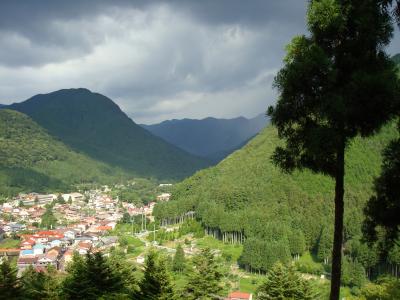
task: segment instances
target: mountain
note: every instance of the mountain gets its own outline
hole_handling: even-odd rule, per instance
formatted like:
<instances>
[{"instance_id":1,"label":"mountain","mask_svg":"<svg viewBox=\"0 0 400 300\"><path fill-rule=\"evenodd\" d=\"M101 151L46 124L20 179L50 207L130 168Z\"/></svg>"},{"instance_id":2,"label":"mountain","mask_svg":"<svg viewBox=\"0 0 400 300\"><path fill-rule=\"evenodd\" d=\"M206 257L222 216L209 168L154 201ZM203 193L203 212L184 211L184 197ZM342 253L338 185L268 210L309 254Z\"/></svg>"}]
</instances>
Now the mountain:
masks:
<instances>
[{"instance_id":1,"label":"mountain","mask_svg":"<svg viewBox=\"0 0 400 300\"><path fill-rule=\"evenodd\" d=\"M196 171L209 165L209 163L203 159L193 156L155 136L135 123L110 99L103 95L81 88L79 89L65 89L47 94L39 94L23 102L11 104L9 108L25 113L52 135L76 151L83 153L92 158L114 166L120 167L136 176L145 177L152 177L166 179L180 179L192 174Z\"/></svg>"},{"instance_id":2,"label":"mountain","mask_svg":"<svg viewBox=\"0 0 400 300\"><path fill-rule=\"evenodd\" d=\"M241 117L230 119L218 119L209 117L201 120L190 119L174 120L169 120L158 124L150 125L140 125L154 134L192 154L210 159L214 161L219 161L234 151L240 148L247 141L265 127L268 121L265 115L261 114L254 118L248 119Z\"/></svg>"},{"instance_id":3,"label":"mountain","mask_svg":"<svg viewBox=\"0 0 400 300\"><path fill-rule=\"evenodd\" d=\"M0 109L3 108L5 108L7 106L3 104L0 104Z\"/></svg>"},{"instance_id":4,"label":"mountain","mask_svg":"<svg viewBox=\"0 0 400 300\"><path fill-rule=\"evenodd\" d=\"M66 190L73 184L87 182L110 182L118 180L122 178L127 178L128 174L117 168L111 167L103 163L98 162L82 154L77 153L59 141L50 136L46 131L26 115L12 110L2 109L0 115L0 195L14 195L15 193L33 191L40 192L60 190Z\"/></svg>"},{"instance_id":5,"label":"mountain","mask_svg":"<svg viewBox=\"0 0 400 300\"><path fill-rule=\"evenodd\" d=\"M292 255L301 254L304 250L304 243L308 249L316 251L322 247L320 243L327 234L330 242L332 237L334 184L331 178L318 174L314 174L307 170L286 174L272 164L271 156L276 146L281 144L274 126L268 126L245 146L232 154L216 166L200 171L176 185L170 202L156 205L154 212L157 219L166 222L174 222L176 216L183 216L186 212L194 210L197 217L209 233L227 242L238 242L245 240L241 260L241 264L256 270L266 270L277 253L282 256L278 259L286 260ZM352 142L346 155L345 198L345 236L346 242L359 239L361 235L362 211L364 205L371 195L374 178L379 175L382 161L381 152L390 140L398 136L395 122L383 128L378 135L368 138L357 138ZM330 253L329 249L324 253Z\"/></svg>"}]
</instances>

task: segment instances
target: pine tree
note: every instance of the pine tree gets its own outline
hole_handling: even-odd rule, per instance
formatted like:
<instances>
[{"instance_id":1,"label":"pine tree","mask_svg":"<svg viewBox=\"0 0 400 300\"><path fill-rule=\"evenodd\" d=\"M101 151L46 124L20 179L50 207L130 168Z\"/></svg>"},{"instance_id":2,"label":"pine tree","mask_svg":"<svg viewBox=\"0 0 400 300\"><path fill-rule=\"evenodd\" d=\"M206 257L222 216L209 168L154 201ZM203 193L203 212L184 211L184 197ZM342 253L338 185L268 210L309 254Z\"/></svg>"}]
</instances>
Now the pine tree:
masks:
<instances>
[{"instance_id":1,"label":"pine tree","mask_svg":"<svg viewBox=\"0 0 400 300\"><path fill-rule=\"evenodd\" d=\"M182 272L185 268L185 255L182 246L179 244L178 244L175 255L173 261L173 270L177 272Z\"/></svg>"},{"instance_id":2,"label":"pine tree","mask_svg":"<svg viewBox=\"0 0 400 300\"><path fill-rule=\"evenodd\" d=\"M21 287L20 282L17 277L17 272L16 268L12 267L8 261L9 260L4 260L0 265L0 296L3 299L20 299L21 293Z\"/></svg>"},{"instance_id":3,"label":"pine tree","mask_svg":"<svg viewBox=\"0 0 400 300\"><path fill-rule=\"evenodd\" d=\"M101 253L99 252L93 254L89 253L84 257L80 257L76 252L74 255L73 260L67 271L68 271L68 275L64 280L62 286L62 293L65 299L96 299L105 295L119 294L125 292L124 279L122 278L122 274L119 270L115 270L107 259L103 257Z\"/></svg>"},{"instance_id":4,"label":"pine tree","mask_svg":"<svg viewBox=\"0 0 400 300\"><path fill-rule=\"evenodd\" d=\"M270 270L264 283L258 287L256 294L258 300L283 300L288 299L305 300L309 300L316 299L316 295L311 285L306 280L301 278L300 275L295 272L292 266L286 267L280 263L276 263L271 270Z\"/></svg>"},{"instance_id":5,"label":"pine tree","mask_svg":"<svg viewBox=\"0 0 400 300\"><path fill-rule=\"evenodd\" d=\"M207 248L202 250L200 254L196 256L193 260L194 267L192 271L189 275L189 279L184 291L184 295L185 299L216 299L223 289L221 282L223 275L221 268L214 255L209 248Z\"/></svg>"},{"instance_id":6,"label":"pine tree","mask_svg":"<svg viewBox=\"0 0 400 300\"><path fill-rule=\"evenodd\" d=\"M23 290L23 298L35 300L58 299L58 289L57 282L54 278L55 270L48 270L48 273L35 271L31 265L23 274L21 279Z\"/></svg>"},{"instance_id":7,"label":"pine tree","mask_svg":"<svg viewBox=\"0 0 400 300\"><path fill-rule=\"evenodd\" d=\"M168 272L167 273L165 258L163 257L159 257L157 253L153 250L149 252L146 258L145 265L144 277L139 285L140 291L136 299L145 300L164 300L175 299L175 295L174 291Z\"/></svg>"},{"instance_id":8,"label":"pine tree","mask_svg":"<svg viewBox=\"0 0 400 300\"><path fill-rule=\"evenodd\" d=\"M390 42L393 30L389 7L383 1L367 0L312 0L309 5L307 21L311 36L296 36L288 47L284 66L275 77L275 85L280 95L276 106L268 108L268 113L272 118L272 123L277 126L279 137L285 139L285 146L277 148L272 160L285 171L290 172L296 169L307 169L330 176L335 180L335 224L332 260L331 300L339 300L343 236L344 196L345 153L352 140L358 135L366 137L374 134L387 122L392 118L397 102L397 90L399 85L394 64L384 52L384 46Z\"/></svg>"}]
</instances>

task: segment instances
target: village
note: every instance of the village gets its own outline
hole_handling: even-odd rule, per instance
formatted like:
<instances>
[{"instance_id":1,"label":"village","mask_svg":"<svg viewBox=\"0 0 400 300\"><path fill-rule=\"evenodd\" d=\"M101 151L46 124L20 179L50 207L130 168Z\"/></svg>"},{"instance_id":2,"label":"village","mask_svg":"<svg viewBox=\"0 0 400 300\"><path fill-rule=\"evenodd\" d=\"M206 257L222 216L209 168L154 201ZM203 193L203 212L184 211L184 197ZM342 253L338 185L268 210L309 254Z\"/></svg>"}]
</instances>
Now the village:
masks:
<instances>
[{"instance_id":1,"label":"village","mask_svg":"<svg viewBox=\"0 0 400 300\"><path fill-rule=\"evenodd\" d=\"M38 272L46 272L51 268L60 273L68 273L68 264L72 262L74 254L83 256L89 253L101 252L105 256L110 256L113 250L125 251L126 257L139 266L144 266L147 250L155 248L172 256L176 251L176 246L181 242L185 256L192 257L199 253L200 249L208 246L187 235L178 240L168 241L164 244L158 243L156 239L156 233L160 231L167 234L179 231L178 225L156 227L152 213L156 203L162 201L169 201L171 193L163 191L158 192L154 199L145 205L137 205L110 196L111 188L104 186L100 189L60 194L42 194L34 193L20 194L12 199L0 205L0 264L5 258L15 262L20 277L30 266ZM252 294L237 290L230 293L226 299L252 299ZM232 270L242 282L255 280L241 273L236 265L231 265ZM136 242L133 250L125 245L127 237ZM214 255L221 256L222 248L213 250ZM238 250L228 247L228 253L233 250L233 254ZM161 190L170 185L159 184ZM133 227L135 219L139 224ZM215 240L211 236L208 242Z\"/></svg>"},{"instance_id":2,"label":"village","mask_svg":"<svg viewBox=\"0 0 400 300\"><path fill-rule=\"evenodd\" d=\"M22 274L30 265L39 272L50 266L63 273L75 252L81 255L100 251L106 255L119 244L118 236L110 235L124 215L128 214L132 217L141 215L143 220L152 219L152 212L156 201L169 201L170 193L160 193L154 200L146 205L136 206L131 203L121 201L117 198L113 199L108 193L111 189L105 185L101 189L61 194L40 194L36 193L20 194L11 200L0 205L0 246L6 242L6 247L0 247L0 259L7 257L13 257L17 259L18 274ZM53 224L52 220L57 220L57 225Z\"/></svg>"}]
</instances>

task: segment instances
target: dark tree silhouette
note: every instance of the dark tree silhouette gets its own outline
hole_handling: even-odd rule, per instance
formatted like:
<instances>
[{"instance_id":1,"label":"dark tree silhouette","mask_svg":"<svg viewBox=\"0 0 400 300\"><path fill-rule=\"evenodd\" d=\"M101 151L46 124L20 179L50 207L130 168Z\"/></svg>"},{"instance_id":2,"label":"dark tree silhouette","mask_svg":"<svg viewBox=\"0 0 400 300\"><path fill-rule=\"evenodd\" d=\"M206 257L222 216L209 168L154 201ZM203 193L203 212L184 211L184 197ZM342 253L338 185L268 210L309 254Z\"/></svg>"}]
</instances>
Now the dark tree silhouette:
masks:
<instances>
[{"instance_id":1,"label":"dark tree silhouette","mask_svg":"<svg viewBox=\"0 0 400 300\"><path fill-rule=\"evenodd\" d=\"M391 9L388 5L389 1L360 0L315 0L310 2L308 13L308 27L312 35L295 37L288 47L284 66L275 78L275 86L280 94L277 106L268 108L268 113L272 118L272 123L277 127L279 136L285 140L286 145L277 148L273 156L273 161L285 171L307 168L315 172L331 176L335 181L335 221L332 263L331 299L339 299L343 235L345 152L351 140L358 135L369 136L376 133L392 116L396 100L396 91L399 85L394 66L382 48L390 42L393 31Z\"/></svg>"},{"instance_id":2,"label":"dark tree silhouette","mask_svg":"<svg viewBox=\"0 0 400 300\"><path fill-rule=\"evenodd\" d=\"M390 247L395 243L399 236L400 218L399 220L400 211L400 138L390 143L390 145L384 150L384 157L381 176L375 182L375 195L370 199L365 209L366 218L364 222L364 234L370 242L377 240L377 229L379 225L385 229L385 237L388 243L386 244Z\"/></svg>"}]
</instances>

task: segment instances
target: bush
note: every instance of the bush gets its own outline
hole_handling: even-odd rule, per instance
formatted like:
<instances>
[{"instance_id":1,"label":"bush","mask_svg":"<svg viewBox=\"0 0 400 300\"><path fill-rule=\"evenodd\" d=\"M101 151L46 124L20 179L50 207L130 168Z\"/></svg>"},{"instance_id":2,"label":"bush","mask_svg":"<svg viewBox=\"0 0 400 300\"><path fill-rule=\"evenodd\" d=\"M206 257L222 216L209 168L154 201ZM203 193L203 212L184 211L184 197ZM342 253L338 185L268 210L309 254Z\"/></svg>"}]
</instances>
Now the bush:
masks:
<instances>
[{"instance_id":1,"label":"bush","mask_svg":"<svg viewBox=\"0 0 400 300\"><path fill-rule=\"evenodd\" d=\"M324 267L320 264L318 264L310 262L302 262L298 261L295 265L297 270L302 273L305 273L317 275L319 276L324 273Z\"/></svg>"}]
</instances>

